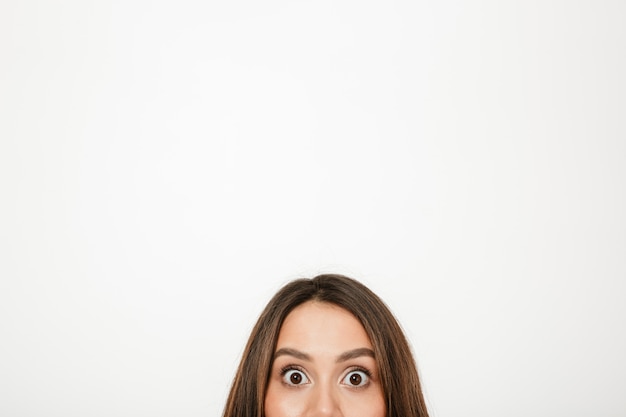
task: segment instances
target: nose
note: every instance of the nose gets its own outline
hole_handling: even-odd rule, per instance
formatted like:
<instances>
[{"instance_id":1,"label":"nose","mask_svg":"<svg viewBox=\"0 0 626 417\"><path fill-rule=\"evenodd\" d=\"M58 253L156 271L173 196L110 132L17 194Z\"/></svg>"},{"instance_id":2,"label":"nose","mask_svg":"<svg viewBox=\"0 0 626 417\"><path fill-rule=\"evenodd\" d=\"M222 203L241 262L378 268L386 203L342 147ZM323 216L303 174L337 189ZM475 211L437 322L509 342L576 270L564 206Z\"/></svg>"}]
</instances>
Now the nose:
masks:
<instances>
[{"instance_id":1,"label":"nose","mask_svg":"<svg viewBox=\"0 0 626 417\"><path fill-rule=\"evenodd\" d=\"M340 405L340 400L337 392L332 387L319 385L314 388L314 392L310 397L308 407L309 412L307 414L308 417L343 417Z\"/></svg>"}]
</instances>

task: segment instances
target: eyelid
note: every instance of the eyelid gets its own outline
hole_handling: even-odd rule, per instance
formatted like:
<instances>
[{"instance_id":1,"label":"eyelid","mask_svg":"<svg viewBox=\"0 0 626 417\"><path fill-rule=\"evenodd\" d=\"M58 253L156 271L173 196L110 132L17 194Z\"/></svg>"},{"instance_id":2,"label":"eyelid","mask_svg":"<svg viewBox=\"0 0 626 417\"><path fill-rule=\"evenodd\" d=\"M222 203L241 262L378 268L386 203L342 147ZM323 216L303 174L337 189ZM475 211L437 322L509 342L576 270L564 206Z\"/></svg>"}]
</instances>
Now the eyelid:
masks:
<instances>
[{"instance_id":1,"label":"eyelid","mask_svg":"<svg viewBox=\"0 0 626 417\"><path fill-rule=\"evenodd\" d=\"M305 369L302 366L293 364L289 364L289 365L282 366L279 371L280 375L284 375L287 371L292 370L296 370L306 373Z\"/></svg>"}]
</instances>

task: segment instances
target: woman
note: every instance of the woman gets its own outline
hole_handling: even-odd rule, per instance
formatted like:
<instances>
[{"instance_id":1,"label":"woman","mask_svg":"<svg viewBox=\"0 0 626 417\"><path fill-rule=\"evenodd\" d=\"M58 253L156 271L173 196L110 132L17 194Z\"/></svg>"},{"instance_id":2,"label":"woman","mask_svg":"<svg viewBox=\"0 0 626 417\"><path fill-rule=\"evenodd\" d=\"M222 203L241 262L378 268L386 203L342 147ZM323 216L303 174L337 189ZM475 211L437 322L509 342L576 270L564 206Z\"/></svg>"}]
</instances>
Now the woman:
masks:
<instances>
[{"instance_id":1,"label":"woman","mask_svg":"<svg viewBox=\"0 0 626 417\"><path fill-rule=\"evenodd\" d=\"M381 299L358 281L339 275L321 275L311 279L300 279L288 283L270 300L253 329L245 349L227 401L223 417L303 417L313 416L372 417L428 417L414 360L408 343L398 323Z\"/></svg>"}]
</instances>

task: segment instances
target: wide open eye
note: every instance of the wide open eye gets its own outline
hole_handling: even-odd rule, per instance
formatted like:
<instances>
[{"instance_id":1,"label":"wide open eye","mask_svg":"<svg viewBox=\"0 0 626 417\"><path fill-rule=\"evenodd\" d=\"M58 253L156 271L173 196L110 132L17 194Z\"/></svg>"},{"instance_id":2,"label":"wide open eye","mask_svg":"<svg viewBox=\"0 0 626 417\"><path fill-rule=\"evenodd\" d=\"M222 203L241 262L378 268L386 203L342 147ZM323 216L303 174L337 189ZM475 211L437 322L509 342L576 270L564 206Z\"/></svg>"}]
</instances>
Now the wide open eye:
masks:
<instances>
[{"instance_id":1,"label":"wide open eye","mask_svg":"<svg viewBox=\"0 0 626 417\"><path fill-rule=\"evenodd\" d=\"M351 387L360 388L358 387L363 387L369 384L369 377L368 373L364 370L353 370L346 375L342 381L342 383Z\"/></svg>"},{"instance_id":2,"label":"wide open eye","mask_svg":"<svg viewBox=\"0 0 626 417\"><path fill-rule=\"evenodd\" d=\"M296 386L308 383L309 379L303 371L298 369L291 368L286 370L282 374L283 382L288 385Z\"/></svg>"}]
</instances>

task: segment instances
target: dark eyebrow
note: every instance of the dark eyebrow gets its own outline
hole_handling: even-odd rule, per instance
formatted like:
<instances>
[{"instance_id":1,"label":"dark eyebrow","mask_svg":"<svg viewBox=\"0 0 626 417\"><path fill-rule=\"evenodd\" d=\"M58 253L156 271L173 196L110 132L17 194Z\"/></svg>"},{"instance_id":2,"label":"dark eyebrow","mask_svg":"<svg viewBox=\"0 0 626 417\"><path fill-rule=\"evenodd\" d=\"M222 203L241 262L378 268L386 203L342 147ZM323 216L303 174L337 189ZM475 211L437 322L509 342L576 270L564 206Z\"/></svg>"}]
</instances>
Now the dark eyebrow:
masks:
<instances>
[{"instance_id":1,"label":"dark eyebrow","mask_svg":"<svg viewBox=\"0 0 626 417\"><path fill-rule=\"evenodd\" d=\"M292 356L298 359L307 361L311 361L311 359L310 355L292 348L281 348L274 353L274 359L278 358L277 357L285 355Z\"/></svg>"},{"instance_id":2,"label":"dark eyebrow","mask_svg":"<svg viewBox=\"0 0 626 417\"><path fill-rule=\"evenodd\" d=\"M364 356L375 358L374 351L368 348L357 348L343 353L337 358L336 362L338 363Z\"/></svg>"},{"instance_id":3,"label":"dark eyebrow","mask_svg":"<svg viewBox=\"0 0 626 417\"><path fill-rule=\"evenodd\" d=\"M343 362L360 357L365 356L375 358L375 355L372 349L366 348L358 348L356 349L350 350L343 353L337 357L336 362L339 363ZM290 348L281 348L275 352L274 359L280 356L291 356L301 360L311 361L311 357L306 353Z\"/></svg>"}]
</instances>

